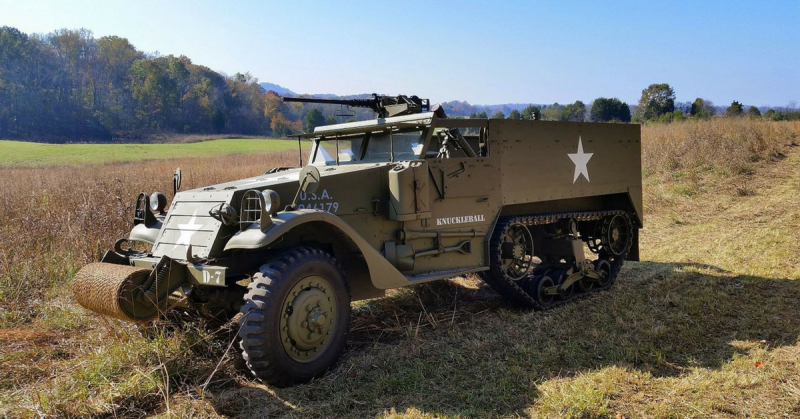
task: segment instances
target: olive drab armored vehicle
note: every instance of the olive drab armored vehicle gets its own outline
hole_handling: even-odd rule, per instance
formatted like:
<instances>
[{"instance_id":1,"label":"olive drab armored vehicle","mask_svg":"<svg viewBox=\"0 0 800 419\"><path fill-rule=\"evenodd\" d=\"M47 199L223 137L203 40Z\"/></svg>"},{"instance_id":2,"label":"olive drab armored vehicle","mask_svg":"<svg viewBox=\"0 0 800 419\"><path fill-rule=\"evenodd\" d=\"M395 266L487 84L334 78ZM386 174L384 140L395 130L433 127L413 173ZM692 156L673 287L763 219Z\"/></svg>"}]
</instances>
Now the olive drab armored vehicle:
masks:
<instances>
[{"instance_id":1,"label":"olive drab armored vehicle","mask_svg":"<svg viewBox=\"0 0 800 419\"><path fill-rule=\"evenodd\" d=\"M178 192L181 173L175 173L175 194L171 203L160 193L138 195L130 236L120 240L98 262L85 266L75 277L73 288L77 302L96 312L134 322L147 322L171 307L183 307L207 316L239 316L240 347L248 366L256 376L279 387L305 381L324 373L338 359L348 334L351 301L383 296L385 290L475 273L513 305L545 310L612 286L624 260L638 260L638 232L643 224L639 125L448 118L441 108L415 96L374 96L370 99L338 101L292 98L283 100L331 103L372 108L378 119L319 127L297 139L311 142L309 160L297 168L274 168L252 178ZM131 242L143 242L147 251L139 251Z\"/></svg>"}]
</instances>

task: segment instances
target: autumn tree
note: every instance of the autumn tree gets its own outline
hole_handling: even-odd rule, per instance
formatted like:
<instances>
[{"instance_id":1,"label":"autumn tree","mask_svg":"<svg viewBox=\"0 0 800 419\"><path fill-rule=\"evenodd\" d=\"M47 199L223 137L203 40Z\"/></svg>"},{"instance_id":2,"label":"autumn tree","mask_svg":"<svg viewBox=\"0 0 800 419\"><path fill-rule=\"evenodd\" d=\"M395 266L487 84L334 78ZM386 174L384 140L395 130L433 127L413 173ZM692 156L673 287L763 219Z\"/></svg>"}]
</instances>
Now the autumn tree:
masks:
<instances>
[{"instance_id":1,"label":"autumn tree","mask_svg":"<svg viewBox=\"0 0 800 419\"><path fill-rule=\"evenodd\" d=\"M291 128L290 121L285 118L282 113L278 112L273 115L271 119L271 128L273 136L280 137L284 137L289 133Z\"/></svg>"},{"instance_id":2,"label":"autumn tree","mask_svg":"<svg viewBox=\"0 0 800 419\"><path fill-rule=\"evenodd\" d=\"M645 121L650 120L654 120L666 113L675 111L675 94L673 89L669 84L663 83L661 84L652 84L643 90L637 108L637 115L639 119Z\"/></svg>"},{"instance_id":3,"label":"autumn tree","mask_svg":"<svg viewBox=\"0 0 800 419\"><path fill-rule=\"evenodd\" d=\"M279 111L283 104L282 98L274 91L270 90L265 93L264 104L265 102L264 112L264 116L268 118L272 118L275 113Z\"/></svg>"},{"instance_id":4,"label":"autumn tree","mask_svg":"<svg viewBox=\"0 0 800 419\"><path fill-rule=\"evenodd\" d=\"M609 122L613 121L624 122L631 122L631 115L630 108L627 103L623 102L616 98L599 98L594 101L590 112L592 120L598 122Z\"/></svg>"},{"instance_id":5,"label":"autumn tree","mask_svg":"<svg viewBox=\"0 0 800 419\"><path fill-rule=\"evenodd\" d=\"M231 98L228 103L232 108L227 115L229 125L228 129L241 133L248 134L256 134L262 132L266 129L267 123L263 118L263 113L266 106L266 97L264 89L258 83L258 79L254 77L249 73L237 73L232 77L227 79L228 88L231 93Z\"/></svg>"}]
</instances>

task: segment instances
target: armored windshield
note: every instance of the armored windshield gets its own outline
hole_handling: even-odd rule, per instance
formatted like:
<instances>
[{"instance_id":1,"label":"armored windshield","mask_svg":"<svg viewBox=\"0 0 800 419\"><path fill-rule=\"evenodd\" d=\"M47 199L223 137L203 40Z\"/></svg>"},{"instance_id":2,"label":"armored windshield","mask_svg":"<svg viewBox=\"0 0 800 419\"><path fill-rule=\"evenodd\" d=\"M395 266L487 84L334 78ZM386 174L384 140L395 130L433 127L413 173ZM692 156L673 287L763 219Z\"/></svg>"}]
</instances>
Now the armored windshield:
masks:
<instances>
[{"instance_id":1,"label":"armored windshield","mask_svg":"<svg viewBox=\"0 0 800 419\"><path fill-rule=\"evenodd\" d=\"M394 132L385 131L366 133L331 139L324 139L316 140L312 150L310 161L312 165L321 166L362 162L384 162L410 160L418 159L423 147L423 142L425 138L425 132L421 130L414 131Z\"/></svg>"}]
</instances>

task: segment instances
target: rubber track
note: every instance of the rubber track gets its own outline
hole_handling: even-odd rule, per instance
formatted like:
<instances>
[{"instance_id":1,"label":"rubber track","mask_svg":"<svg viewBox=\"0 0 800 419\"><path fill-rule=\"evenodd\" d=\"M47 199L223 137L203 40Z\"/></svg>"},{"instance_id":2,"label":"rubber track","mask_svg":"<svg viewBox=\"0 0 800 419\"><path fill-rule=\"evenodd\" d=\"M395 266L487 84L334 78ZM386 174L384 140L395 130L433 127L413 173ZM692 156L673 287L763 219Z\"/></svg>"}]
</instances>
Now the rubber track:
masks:
<instances>
[{"instance_id":1,"label":"rubber track","mask_svg":"<svg viewBox=\"0 0 800 419\"><path fill-rule=\"evenodd\" d=\"M506 277L501 270L501 264L496 262L500 260L500 238L504 230L511 224L519 224L530 226L552 224L562 220L573 218L579 221L587 221L598 220L615 215L621 215L625 216L631 229L629 233L632 238L633 229L629 216L623 211L617 210L601 211L569 212L522 216L504 217L499 220L495 228L490 244L491 253L490 270L481 275L482 279L486 282L502 296L514 305L537 310L548 310L585 297L593 293L609 289L613 285L627 255L630 250L630 247L621 255L611 262L611 279L605 287L599 288L594 288L589 292L582 292L576 291L568 300L558 300L552 304L544 307L514 281Z\"/></svg>"}]
</instances>

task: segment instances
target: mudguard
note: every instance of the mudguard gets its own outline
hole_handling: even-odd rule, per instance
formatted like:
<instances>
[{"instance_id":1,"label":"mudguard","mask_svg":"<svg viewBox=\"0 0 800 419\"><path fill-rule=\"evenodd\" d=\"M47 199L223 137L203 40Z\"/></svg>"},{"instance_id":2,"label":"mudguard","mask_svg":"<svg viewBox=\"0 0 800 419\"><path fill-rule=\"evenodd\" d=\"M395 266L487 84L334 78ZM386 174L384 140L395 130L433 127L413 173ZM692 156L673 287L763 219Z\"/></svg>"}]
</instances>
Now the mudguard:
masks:
<instances>
[{"instance_id":1,"label":"mudguard","mask_svg":"<svg viewBox=\"0 0 800 419\"><path fill-rule=\"evenodd\" d=\"M147 227L144 223L138 224L133 228L129 235L129 240L134 241L141 241L152 245L156 242L158 235L162 227L162 222L158 221L157 223L149 227Z\"/></svg>"},{"instance_id":2,"label":"mudguard","mask_svg":"<svg viewBox=\"0 0 800 419\"><path fill-rule=\"evenodd\" d=\"M241 249L259 249L268 247L275 243L278 239L298 226L308 223L324 223L334 228L342 238L350 241L362 253L368 268L372 284L379 289L389 289L409 285L410 281L389 262L351 227L345 222L335 215L325 211L309 209L303 209L294 211L285 211L272 216L272 225L264 231L255 223L248 228L235 234L226 244L224 250Z\"/></svg>"}]
</instances>

